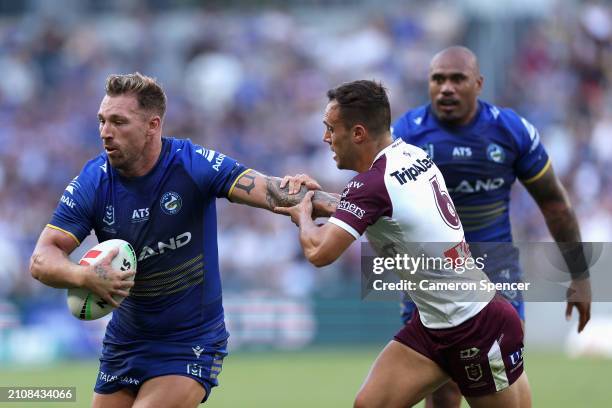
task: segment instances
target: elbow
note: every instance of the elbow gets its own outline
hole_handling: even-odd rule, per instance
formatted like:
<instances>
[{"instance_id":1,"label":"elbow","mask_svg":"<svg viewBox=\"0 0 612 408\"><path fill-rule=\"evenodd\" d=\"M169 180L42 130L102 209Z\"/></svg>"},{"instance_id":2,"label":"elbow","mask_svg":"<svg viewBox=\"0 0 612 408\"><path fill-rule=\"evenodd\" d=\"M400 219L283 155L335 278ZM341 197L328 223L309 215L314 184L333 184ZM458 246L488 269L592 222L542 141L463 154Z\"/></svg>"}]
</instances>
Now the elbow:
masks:
<instances>
[{"instance_id":1,"label":"elbow","mask_svg":"<svg viewBox=\"0 0 612 408\"><path fill-rule=\"evenodd\" d=\"M30 259L29 270L32 277L37 280L41 280L42 274L43 276L43 271L40 266L41 262L40 258L41 256L38 252L34 252L31 257Z\"/></svg>"},{"instance_id":2,"label":"elbow","mask_svg":"<svg viewBox=\"0 0 612 408\"><path fill-rule=\"evenodd\" d=\"M326 266L334 262L336 258L334 258L328 254L326 254L319 250L314 250L304 254L308 261L314 266L318 268Z\"/></svg>"}]
</instances>

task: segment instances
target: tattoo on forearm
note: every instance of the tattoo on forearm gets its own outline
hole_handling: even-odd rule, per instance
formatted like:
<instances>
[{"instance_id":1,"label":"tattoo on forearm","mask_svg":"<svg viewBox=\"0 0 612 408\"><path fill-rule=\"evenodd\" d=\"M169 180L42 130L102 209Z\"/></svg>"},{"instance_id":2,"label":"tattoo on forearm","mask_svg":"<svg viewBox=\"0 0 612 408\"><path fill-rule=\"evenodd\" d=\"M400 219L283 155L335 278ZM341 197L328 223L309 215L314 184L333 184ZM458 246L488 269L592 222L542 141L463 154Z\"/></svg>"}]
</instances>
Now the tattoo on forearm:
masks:
<instances>
[{"instance_id":1,"label":"tattoo on forearm","mask_svg":"<svg viewBox=\"0 0 612 408\"><path fill-rule=\"evenodd\" d=\"M253 174L248 173L239 178L235 186L235 188L241 189L245 191L249 195L251 191L255 186L255 180L256 176Z\"/></svg>"},{"instance_id":2,"label":"tattoo on forearm","mask_svg":"<svg viewBox=\"0 0 612 408\"><path fill-rule=\"evenodd\" d=\"M339 196L329 193L321 191L315 191L313 199L313 203L315 204L315 215L324 217L332 215L335 211L340 201Z\"/></svg>"},{"instance_id":3,"label":"tattoo on forearm","mask_svg":"<svg viewBox=\"0 0 612 408\"><path fill-rule=\"evenodd\" d=\"M304 196L305 192L302 195L302 191L306 188L302 188L299 193L291 196L289 196L287 188L283 189L286 191L281 190L280 185L280 179L275 178L266 176L266 200L270 209L274 209L276 207L289 207L297 204L301 199Z\"/></svg>"},{"instance_id":4,"label":"tattoo on forearm","mask_svg":"<svg viewBox=\"0 0 612 408\"><path fill-rule=\"evenodd\" d=\"M549 230L556 242L580 242L581 240L580 231L576 217L572 210L565 205L565 203L560 203L557 205L549 205L543 208L542 209Z\"/></svg>"},{"instance_id":5,"label":"tattoo on forearm","mask_svg":"<svg viewBox=\"0 0 612 408\"><path fill-rule=\"evenodd\" d=\"M272 177L266 177L266 200L270 209L277 207L290 207L298 204L304 197L308 190L305 186L301 186L299 193L288 195L288 188L280 189L280 179ZM315 209L315 215L320 216L329 216L334 212L339 202L339 196L322 191L314 191L313 202Z\"/></svg>"},{"instance_id":6,"label":"tattoo on forearm","mask_svg":"<svg viewBox=\"0 0 612 408\"><path fill-rule=\"evenodd\" d=\"M101 265L95 265L94 267L94 271L99 278L106 280L108 279L107 272Z\"/></svg>"}]
</instances>

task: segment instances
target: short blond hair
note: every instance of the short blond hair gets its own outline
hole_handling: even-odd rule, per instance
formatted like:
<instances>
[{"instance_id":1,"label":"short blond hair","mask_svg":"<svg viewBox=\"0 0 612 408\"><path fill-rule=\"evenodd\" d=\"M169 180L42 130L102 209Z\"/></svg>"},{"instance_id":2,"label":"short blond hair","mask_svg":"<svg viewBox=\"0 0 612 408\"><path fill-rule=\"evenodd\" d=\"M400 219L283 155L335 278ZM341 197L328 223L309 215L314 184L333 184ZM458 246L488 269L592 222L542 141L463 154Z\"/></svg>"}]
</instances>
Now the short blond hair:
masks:
<instances>
[{"instance_id":1,"label":"short blond hair","mask_svg":"<svg viewBox=\"0 0 612 408\"><path fill-rule=\"evenodd\" d=\"M145 110L154 112L163 118L166 108L166 96L162 88L154 78L136 72L131 74L117 74L111 75L106 79L105 91L108 96L115 96L127 94L132 94L136 96L140 108Z\"/></svg>"}]
</instances>

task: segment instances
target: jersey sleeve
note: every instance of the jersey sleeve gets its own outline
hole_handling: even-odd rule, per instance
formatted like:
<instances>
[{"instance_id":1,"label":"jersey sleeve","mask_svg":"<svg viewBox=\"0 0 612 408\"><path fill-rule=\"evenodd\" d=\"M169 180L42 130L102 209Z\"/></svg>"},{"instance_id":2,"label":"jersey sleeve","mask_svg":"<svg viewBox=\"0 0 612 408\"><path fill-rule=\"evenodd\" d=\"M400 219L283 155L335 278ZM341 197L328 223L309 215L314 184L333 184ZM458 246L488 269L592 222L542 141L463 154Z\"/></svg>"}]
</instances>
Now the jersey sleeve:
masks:
<instances>
[{"instance_id":1,"label":"jersey sleeve","mask_svg":"<svg viewBox=\"0 0 612 408\"><path fill-rule=\"evenodd\" d=\"M535 181L544 174L551 164L550 159L544 147L541 142L539 133L535 126L522 117L511 111L508 118L511 123L510 128L518 148L518 153L517 158L514 164L515 173L522 182L527 183Z\"/></svg>"},{"instance_id":2,"label":"jersey sleeve","mask_svg":"<svg viewBox=\"0 0 612 408\"><path fill-rule=\"evenodd\" d=\"M61 231L69 235L76 241L78 245L88 236L93 227L93 216L94 212L96 183L93 179L86 166L79 176L75 177L68 185L62 195L50 221L48 227Z\"/></svg>"},{"instance_id":3,"label":"jersey sleeve","mask_svg":"<svg viewBox=\"0 0 612 408\"><path fill-rule=\"evenodd\" d=\"M203 192L219 198L223 197L228 198L230 191L234 184L241 175L250 170L232 158L224 154L211 149L207 149L197 145L191 144L189 146L191 162L190 172L197 184Z\"/></svg>"},{"instance_id":4,"label":"jersey sleeve","mask_svg":"<svg viewBox=\"0 0 612 408\"><path fill-rule=\"evenodd\" d=\"M386 215L391 216L392 208L391 202L382 177L379 179L373 176L372 172L364 173L358 175L349 182L341 194L341 200L335 212L328 221L347 231L357 239L364 233L367 227L376 223L379 218Z\"/></svg>"}]
</instances>

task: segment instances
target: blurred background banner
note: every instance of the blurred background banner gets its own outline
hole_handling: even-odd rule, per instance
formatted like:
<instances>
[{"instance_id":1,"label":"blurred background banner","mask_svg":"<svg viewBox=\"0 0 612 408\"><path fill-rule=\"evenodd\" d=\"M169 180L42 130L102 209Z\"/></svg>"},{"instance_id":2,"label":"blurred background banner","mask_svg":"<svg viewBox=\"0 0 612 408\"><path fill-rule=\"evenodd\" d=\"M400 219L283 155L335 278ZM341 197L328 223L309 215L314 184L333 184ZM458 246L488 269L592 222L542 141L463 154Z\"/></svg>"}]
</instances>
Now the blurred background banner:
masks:
<instances>
[{"instance_id":1,"label":"blurred background banner","mask_svg":"<svg viewBox=\"0 0 612 408\"><path fill-rule=\"evenodd\" d=\"M164 134L187 138L233 157L247 166L273 176L308 172L328 191L338 192L354 174L336 169L328 146L322 142L325 92L337 84L357 79L379 79L389 90L393 119L428 100L427 85L428 63L435 53L448 45L463 44L476 51L485 80L483 98L498 105L511 107L534 124L574 205L585 241L612 242L612 95L609 84L612 74L612 6L606 1L521 0L399 1L297 0L289 1L101 0L0 1L0 286L0 380L5 383L14 369L78 358L88 362L88 384L92 385L106 320L83 323L70 316L65 303L66 291L49 288L30 278L28 261L40 231L49 220L62 192L87 161L102 151L96 114L104 92L104 80L109 74L139 71L160 80L169 98ZM353 245L336 264L316 270L303 259L294 226L287 218L220 200L218 204L220 260L231 350L302 350L316 345L338 351L349 345L367 348L363 371L356 370L357 384L365 375L374 351L382 347L400 326L399 306L390 302L360 302L360 245ZM527 304L527 347L611 357L611 304L593 304L594 319L589 328L602 345L572 337L576 325L563 320L564 302ZM512 192L511 215L515 240L526 242L551 240L540 212L521 185ZM96 241L91 236L73 255L76 259ZM356 389L342 391L349 402Z\"/></svg>"}]
</instances>

